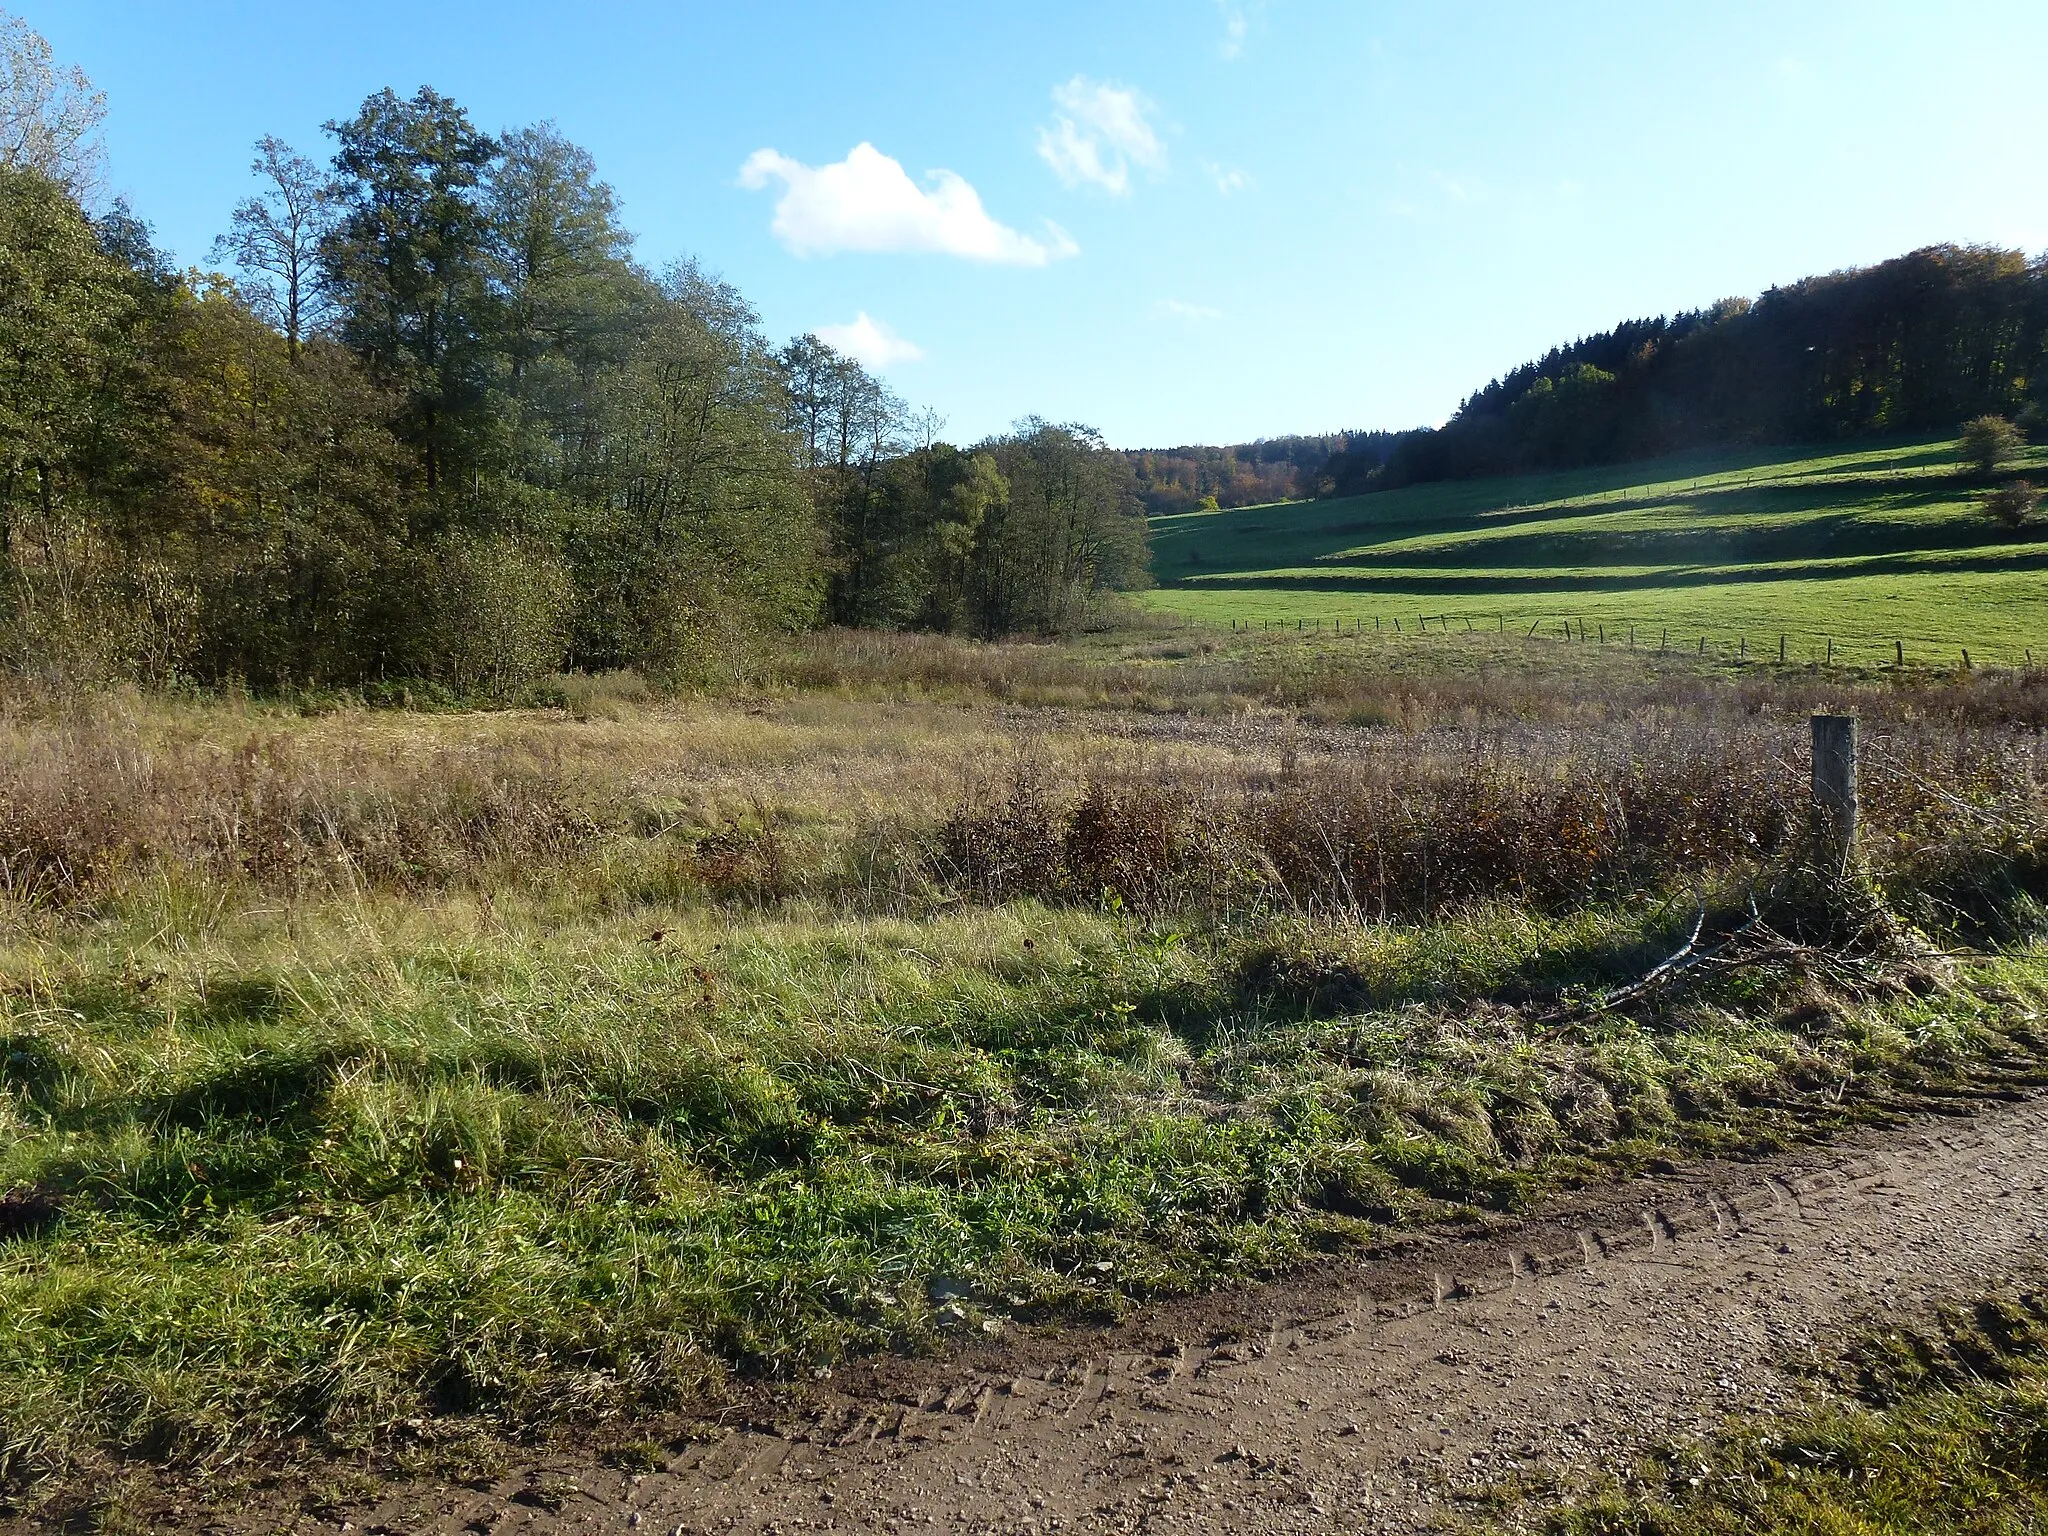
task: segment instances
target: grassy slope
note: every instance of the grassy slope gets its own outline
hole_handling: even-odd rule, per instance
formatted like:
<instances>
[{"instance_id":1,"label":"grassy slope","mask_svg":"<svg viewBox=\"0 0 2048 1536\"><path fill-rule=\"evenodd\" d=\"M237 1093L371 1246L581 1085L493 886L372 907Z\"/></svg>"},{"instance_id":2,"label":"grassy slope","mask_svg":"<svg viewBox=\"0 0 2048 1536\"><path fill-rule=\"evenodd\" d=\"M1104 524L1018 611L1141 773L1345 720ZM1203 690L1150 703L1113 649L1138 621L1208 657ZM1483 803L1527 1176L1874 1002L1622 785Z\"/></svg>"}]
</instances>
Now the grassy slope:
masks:
<instances>
[{"instance_id":1,"label":"grassy slope","mask_svg":"<svg viewBox=\"0 0 2048 1536\"><path fill-rule=\"evenodd\" d=\"M1832 639L1853 659L1882 657L1902 638L1911 657L1954 659L1965 644L1988 660L2020 660L2029 647L2048 655L2048 545L2036 530L2009 533L1982 514L1945 441L1812 454L1781 450L1681 457L1604 469L1415 487L1367 497L1176 516L1154 521L1155 607L1209 622L1400 619L1411 629L1420 615L1520 626L1572 617L1621 631L1634 624L1647 644L1669 629L1675 644L1709 643L1775 653L1780 633L1800 659Z\"/></svg>"}]
</instances>

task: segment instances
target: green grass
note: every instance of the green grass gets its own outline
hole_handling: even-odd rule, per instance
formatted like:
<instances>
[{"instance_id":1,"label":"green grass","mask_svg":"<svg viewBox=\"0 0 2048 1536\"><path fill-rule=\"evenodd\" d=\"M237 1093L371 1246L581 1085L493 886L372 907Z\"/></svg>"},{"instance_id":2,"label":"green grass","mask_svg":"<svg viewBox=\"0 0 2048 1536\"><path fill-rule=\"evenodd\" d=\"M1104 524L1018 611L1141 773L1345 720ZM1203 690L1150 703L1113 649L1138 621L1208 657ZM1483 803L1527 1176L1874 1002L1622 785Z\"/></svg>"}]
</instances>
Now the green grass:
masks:
<instances>
[{"instance_id":1,"label":"green grass","mask_svg":"<svg viewBox=\"0 0 2048 1536\"><path fill-rule=\"evenodd\" d=\"M515 1427L690 1401L734 1370L787 1378L856 1349L928 1342L1018 1315L1113 1311L1126 1299L1263 1271L1387 1226L1478 1205L1513 1206L1556 1184L1678 1145L1704 1149L1802 1134L1891 1085L1942 1079L2014 1046L1999 1011L1965 991L1820 1009L1764 979L1666 1016L1555 1030L1472 999L1629 973L1673 942L1669 912L1591 910L1553 919L1502 906L1426 929L1263 927L1222 935L1026 905L913 920L667 913L658 943L646 918L532 902L246 904L166 880L131 892L95 917L34 924L0 950L0 1188L18 1201L0 1245L0 1468L13 1482L87 1470L108 1453L185 1460L268 1437L371 1444L421 1413ZM1981 969L2026 996L2047 997L2048 963L2030 952ZM57 1201L53 1222L25 1214L24 1191Z\"/></svg>"},{"instance_id":2,"label":"green grass","mask_svg":"<svg viewBox=\"0 0 2048 1536\"><path fill-rule=\"evenodd\" d=\"M1709 645L1775 658L1781 634L1790 659L1809 660L1833 639L1838 660L1888 660L1900 640L1910 661L1958 661L1965 645L1977 661L2022 661L2030 648L2048 658L2048 541L2042 529L2005 530L1980 510L1977 486L1959 476L1951 443L1936 440L1829 452L1783 450L1683 456L1614 468L1422 486L1357 498L1185 514L1153 520L1154 609L1210 623L1400 623L1410 632L1423 620L1558 633L1563 620L1584 621L1620 639L1634 626L1638 645ZM2048 473L2048 456L2036 451L2023 468L2039 479Z\"/></svg>"},{"instance_id":3,"label":"green grass","mask_svg":"<svg viewBox=\"0 0 2048 1536\"><path fill-rule=\"evenodd\" d=\"M1798 1412L1737 1427L1705 1446L1671 1449L1643 1492L1605 1497L1553 1517L1550 1536L2018 1536L2048 1528L2048 1295L2021 1289L1951 1311L1930 1329L1896 1329L1864 1341L1846 1364L1849 1392L1835 1393Z\"/></svg>"}]
</instances>

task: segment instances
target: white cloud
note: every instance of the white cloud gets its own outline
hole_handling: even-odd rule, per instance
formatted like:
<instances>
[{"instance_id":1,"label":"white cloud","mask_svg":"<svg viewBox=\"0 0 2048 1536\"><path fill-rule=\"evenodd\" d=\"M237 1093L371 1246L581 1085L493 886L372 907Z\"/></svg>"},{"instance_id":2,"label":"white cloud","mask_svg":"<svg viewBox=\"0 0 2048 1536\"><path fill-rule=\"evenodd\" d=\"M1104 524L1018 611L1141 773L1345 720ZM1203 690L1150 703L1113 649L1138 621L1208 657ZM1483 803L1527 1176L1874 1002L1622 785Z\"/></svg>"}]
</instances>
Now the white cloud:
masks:
<instances>
[{"instance_id":1,"label":"white cloud","mask_svg":"<svg viewBox=\"0 0 2048 1536\"><path fill-rule=\"evenodd\" d=\"M1038 152L1067 186L1095 185L1119 197L1129 192L1132 166L1156 172L1164 168L1167 152L1148 118L1153 105L1135 90L1078 75L1052 92L1057 111L1051 125L1039 129Z\"/></svg>"},{"instance_id":2,"label":"white cloud","mask_svg":"<svg viewBox=\"0 0 2048 1536\"><path fill-rule=\"evenodd\" d=\"M1190 323L1200 323L1223 319L1223 311L1214 307L1168 298L1159 300L1154 309L1158 316L1177 319Z\"/></svg>"},{"instance_id":3,"label":"white cloud","mask_svg":"<svg viewBox=\"0 0 2048 1536\"><path fill-rule=\"evenodd\" d=\"M1231 196L1250 187L1251 177L1241 169L1205 161L1201 164L1203 171L1211 180L1221 195Z\"/></svg>"},{"instance_id":4,"label":"white cloud","mask_svg":"<svg viewBox=\"0 0 2048 1536\"><path fill-rule=\"evenodd\" d=\"M896 334L884 324L871 318L865 311L860 311L851 323L819 327L815 333L818 338L837 351L852 357L869 369L881 370L897 363L921 361L925 355L923 349L913 342Z\"/></svg>"},{"instance_id":5,"label":"white cloud","mask_svg":"<svg viewBox=\"0 0 2048 1536\"><path fill-rule=\"evenodd\" d=\"M1224 60L1235 60L1243 55L1253 21L1261 18L1266 7L1267 0L1218 0L1218 6L1223 15L1225 32L1218 51Z\"/></svg>"},{"instance_id":6,"label":"white cloud","mask_svg":"<svg viewBox=\"0 0 2048 1536\"><path fill-rule=\"evenodd\" d=\"M1037 266L1078 253L1072 238L1048 220L1044 238L1028 236L997 222L988 214L974 188L957 174L943 169L928 173L926 187L919 187L897 161L863 141L840 162L812 168L765 147L751 155L740 170L739 184L751 191L782 183L770 229L786 248L800 257L845 251L942 253L985 262Z\"/></svg>"}]
</instances>

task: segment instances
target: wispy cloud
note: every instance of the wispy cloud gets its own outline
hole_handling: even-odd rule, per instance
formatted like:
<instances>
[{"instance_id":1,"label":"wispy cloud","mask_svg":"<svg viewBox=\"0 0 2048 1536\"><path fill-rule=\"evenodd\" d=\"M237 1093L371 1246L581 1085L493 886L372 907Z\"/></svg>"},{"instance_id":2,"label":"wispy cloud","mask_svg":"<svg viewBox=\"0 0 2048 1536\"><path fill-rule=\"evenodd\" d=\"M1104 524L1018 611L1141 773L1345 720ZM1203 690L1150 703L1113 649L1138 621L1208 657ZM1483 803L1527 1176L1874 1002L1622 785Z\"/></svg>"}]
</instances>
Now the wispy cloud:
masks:
<instances>
[{"instance_id":1,"label":"wispy cloud","mask_svg":"<svg viewBox=\"0 0 2048 1536\"><path fill-rule=\"evenodd\" d=\"M1230 196L1247 189L1251 184L1251 177L1241 169L1212 162L1203 161L1202 169L1222 196Z\"/></svg>"},{"instance_id":2,"label":"wispy cloud","mask_svg":"<svg viewBox=\"0 0 2048 1536\"><path fill-rule=\"evenodd\" d=\"M1219 53L1224 60L1234 60L1242 57L1245 51L1253 23L1263 17L1267 0L1218 0L1218 7L1222 14L1224 23L1224 36L1219 46Z\"/></svg>"},{"instance_id":3,"label":"wispy cloud","mask_svg":"<svg viewBox=\"0 0 2048 1536\"><path fill-rule=\"evenodd\" d=\"M1154 312L1159 318L1175 319L1192 324L1215 321L1223 318L1223 311L1213 307L1172 298L1163 298L1154 305Z\"/></svg>"},{"instance_id":4,"label":"wispy cloud","mask_svg":"<svg viewBox=\"0 0 2048 1536\"><path fill-rule=\"evenodd\" d=\"M814 335L836 350L854 358L868 368L879 370L898 363L921 361L925 356L923 349L913 342L897 334L883 323L875 320L863 310L850 323L820 327Z\"/></svg>"},{"instance_id":5,"label":"wispy cloud","mask_svg":"<svg viewBox=\"0 0 2048 1536\"><path fill-rule=\"evenodd\" d=\"M844 251L937 253L993 263L1039 266L1079 252L1072 238L1048 220L1043 237L1028 236L991 218L971 184L948 169L929 172L921 188L897 161L863 141L841 161L813 168L765 147L751 155L740 170L739 185L755 191L779 182L782 187L770 228L785 247L797 256L826 255Z\"/></svg>"},{"instance_id":6,"label":"wispy cloud","mask_svg":"<svg viewBox=\"0 0 2048 1536\"><path fill-rule=\"evenodd\" d=\"M1130 192L1132 167L1155 172L1165 168L1166 149L1149 119L1154 106L1135 89L1078 75L1052 91L1056 112L1052 122L1039 130L1038 153L1067 186L1094 185L1117 197Z\"/></svg>"}]
</instances>

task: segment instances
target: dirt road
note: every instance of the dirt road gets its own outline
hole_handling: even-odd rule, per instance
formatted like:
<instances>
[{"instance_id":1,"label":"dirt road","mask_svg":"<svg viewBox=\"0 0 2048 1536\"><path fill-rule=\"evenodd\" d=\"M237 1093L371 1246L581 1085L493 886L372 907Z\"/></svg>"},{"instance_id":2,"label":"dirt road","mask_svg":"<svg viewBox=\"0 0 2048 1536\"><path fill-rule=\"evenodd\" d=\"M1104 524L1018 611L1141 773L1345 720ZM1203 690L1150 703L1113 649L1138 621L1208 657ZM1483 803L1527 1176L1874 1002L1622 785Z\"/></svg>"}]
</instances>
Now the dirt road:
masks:
<instances>
[{"instance_id":1,"label":"dirt road","mask_svg":"<svg viewBox=\"0 0 2048 1536\"><path fill-rule=\"evenodd\" d=\"M424 1489L305 1531L766 1533L839 1532L1400 1532L1439 1528L1480 1489L1529 1473L1573 1478L1799 1392L1787 1364L1831 1357L1843 1330L2035 1269L2048 1227L2048 1098L1990 1101L1968 1118L1931 1118L1748 1166L1713 1165L1579 1199L1544 1218L1470 1238L1421 1240L1406 1251L1265 1287L1158 1308L1113 1334L1015 1338L962 1361L840 1381L788 1423L737 1428L642 1476L565 1463L527 1468L487 1492Z\"/></svg>"}]
</instances>

